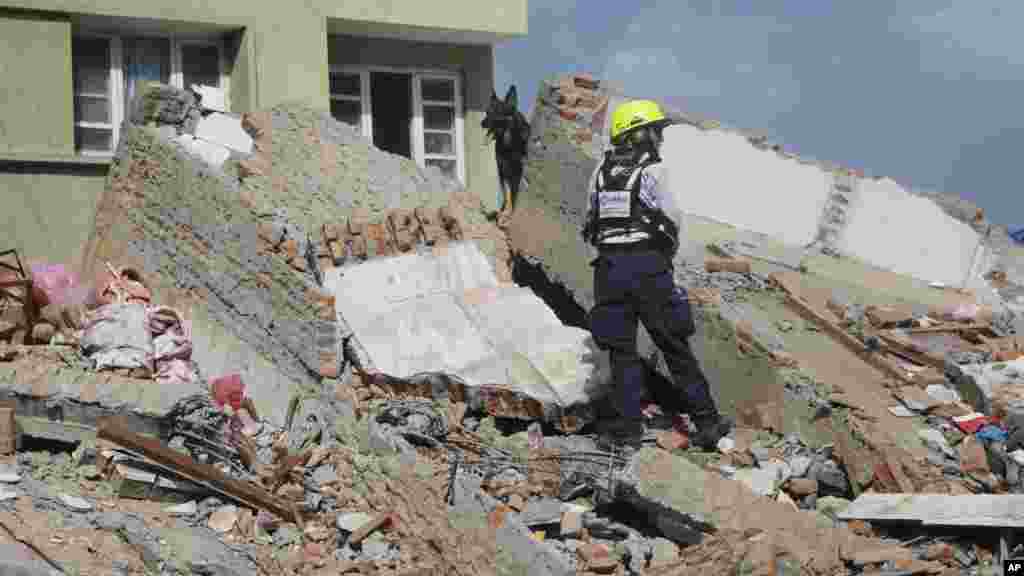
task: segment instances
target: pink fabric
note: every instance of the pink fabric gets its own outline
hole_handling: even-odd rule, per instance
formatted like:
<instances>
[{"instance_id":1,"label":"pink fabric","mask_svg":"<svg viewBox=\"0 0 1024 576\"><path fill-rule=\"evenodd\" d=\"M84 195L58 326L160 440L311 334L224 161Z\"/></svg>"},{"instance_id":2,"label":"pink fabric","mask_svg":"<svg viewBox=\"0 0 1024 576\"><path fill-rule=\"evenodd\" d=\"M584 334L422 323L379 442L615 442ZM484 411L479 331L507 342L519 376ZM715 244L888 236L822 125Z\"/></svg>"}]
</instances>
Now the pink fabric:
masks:
<instances>
[{"instance_id":1,"label":"pink fabric","mask_svg":"<svg viewBox=\"0 0 1024 576\"><path fill-rule=\"evenodd\" d=\"M211 383L211 387L214 400L218 406L230 405L235 410L240 409L245 390L240 374L232 374L214 379Z\"/></svg>"}]
</instances>

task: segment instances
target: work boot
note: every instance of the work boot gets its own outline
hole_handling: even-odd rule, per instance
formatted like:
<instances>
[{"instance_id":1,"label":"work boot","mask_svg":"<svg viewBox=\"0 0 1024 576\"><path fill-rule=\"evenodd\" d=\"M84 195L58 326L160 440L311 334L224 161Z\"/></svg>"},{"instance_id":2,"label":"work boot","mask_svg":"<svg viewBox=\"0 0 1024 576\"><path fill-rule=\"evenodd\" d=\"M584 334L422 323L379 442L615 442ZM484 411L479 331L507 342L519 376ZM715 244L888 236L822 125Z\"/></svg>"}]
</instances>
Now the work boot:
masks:
<instances>
[{"instance_id":1,"label":"work boot","mask_svg":"<svg viewBox=\"0 0 1024 576\"><path fill-rule=\"evenodd\" d=\"M617 419L609 423L598 432L597 444L600 449L608 451L625 452L627 456L640 449L645 438L646 430L643 419Z\"/></svg>"},{"instance_id":2,"label":"work boot","mask_svg":"<svg viewBox=\"0 0 1024 576\"><path fill-rule=\"evenodd\" d=\"M716 451L719 440L730 432L732 427L731 423L716 412L712 412L704 415L696 415L692 417L694 425L698 431L690 438L691 444L706 452L711 452Z\"/></svg>"}]
</instances>

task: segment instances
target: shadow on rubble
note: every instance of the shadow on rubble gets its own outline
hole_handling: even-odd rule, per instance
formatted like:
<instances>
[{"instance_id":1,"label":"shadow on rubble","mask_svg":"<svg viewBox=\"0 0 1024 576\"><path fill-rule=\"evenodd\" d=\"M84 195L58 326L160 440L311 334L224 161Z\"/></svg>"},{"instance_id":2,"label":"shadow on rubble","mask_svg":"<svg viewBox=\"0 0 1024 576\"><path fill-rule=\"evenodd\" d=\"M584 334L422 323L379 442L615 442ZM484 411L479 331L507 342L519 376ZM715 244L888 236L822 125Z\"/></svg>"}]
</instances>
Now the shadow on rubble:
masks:
<instances>
[{"instance_id":1,"label":"shadow on rubble","mask_svg":"<svg viewBox=\"0 0 1024 576\"><path fill-rule=\"evenodd\" d=\"M562 323L568 326L584 329L588 328L587 311L577 303L571 291L562 284L549 278L543 269L541 264L534 264L516 253L512 259L512 278L517 285L532 289L547 305L555 314Z\"/></svg>"}]
</instances>

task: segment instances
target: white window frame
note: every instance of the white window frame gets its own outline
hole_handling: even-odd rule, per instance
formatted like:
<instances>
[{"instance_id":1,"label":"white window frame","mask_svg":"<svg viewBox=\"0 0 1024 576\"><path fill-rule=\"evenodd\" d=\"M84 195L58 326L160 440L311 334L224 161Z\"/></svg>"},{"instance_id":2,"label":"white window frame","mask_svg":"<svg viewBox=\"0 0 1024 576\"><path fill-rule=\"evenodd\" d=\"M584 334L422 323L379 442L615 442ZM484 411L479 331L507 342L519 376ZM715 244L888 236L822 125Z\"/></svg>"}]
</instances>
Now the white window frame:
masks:
<instances>
[{"instance_id":1,"label":"white window frame","mask_svg":"<svg viewBox=\"0 0 1024 576\"><path fill-rule=\"evenodd\" d=\"M423 105L433 105L454 106L454 158L456 162L456 176L464 186L466 182L466 150L464 134L464 116L461 74L448 70L375 66L331 65L329 69L331 73L360 75L361 132L371 143L373 139L371 84L371 74L375 72L396 73L410 75L412 84L412 106L411 139L413 160L422 168L426 168L426 159L453 159L447 155L426 154L423 109ZM454 82L454 102L423 102L420 82L424 80L449 80ZM332 100L354 100L354 97L330 94Z\"/></svg>"},{"instance_id":2,"label":"white window frame","mask_svg":"<svg viewBox=\"0 0 1024 576\"><path fill-rule=\"evenodd\" d=\"M171 69L169 77L172 86L183 89L188 87L183 86L183 73L181 63L181 47L197 45L214 46L218 48L218 67L220 74L220 87L225 93L226 100L230 103L229 83L225 55L226 39L199 38L188 34L183 35L152 33L138 34L95 31L86 29L74 32L73 38L94 39L106 39L109 43L111 56L108 86L111 97L110 121L113 125L112 136L112 147L110 151L90 151L77 148L76 140L76 154L93 157L111 157L115 154L120 139L121 125L127 116L124 103L124 97L126 88L123 65L123 46L125 37L139 37L165 39L169 41L171 53ZM105 125L79 122L76 117L74 127L109 128ZM77 87L73 86L73 99L78 97ZM74 54L72 54L72 69L74 74Z\"/></svg>"},{"instance_id":3,"label":"white window frame","mask_svg":"<svg viewBox=\"0 0 1024 576\"><path fill-rule=\"evenodd\" d=\"M77 148L77 140L75 144L77 153L83 156L96 157L112 156L116 149L120 134L121 123L123 116L124 83L123 79L122 44L120 37L109 34L94 34L79 34L74 37L89 40L103 39L108 42L110 70L107 81L107 96L110 104L109 115L109 124L105 124L79 121L77 117L73 119L73 125L76 133L78 128L106 129L111 131L111 151L88 150ZM73 98L77 109L77 100L79 96L78 87L73 84ZM76 139L78 134L73 134ZM73 69L73 75L77 72Z\"/></svg>"},{"instance_id":4,"label":"white window frame","mask_svg":"<svg viewBox=\"0 0 1024 576\"><path fill-rule=\"evenodd\" d=\"M364 138L368 139L372 143L373 126L372 125L372 100L370 96L370 69L347 66L333 66L329 69L331 74L338 74L359 76L360 80L360 95L358 98L349 95L335 94L329 94L331 101L360 101L361 126L360 130Z\"/></svg>"}]
</instances>

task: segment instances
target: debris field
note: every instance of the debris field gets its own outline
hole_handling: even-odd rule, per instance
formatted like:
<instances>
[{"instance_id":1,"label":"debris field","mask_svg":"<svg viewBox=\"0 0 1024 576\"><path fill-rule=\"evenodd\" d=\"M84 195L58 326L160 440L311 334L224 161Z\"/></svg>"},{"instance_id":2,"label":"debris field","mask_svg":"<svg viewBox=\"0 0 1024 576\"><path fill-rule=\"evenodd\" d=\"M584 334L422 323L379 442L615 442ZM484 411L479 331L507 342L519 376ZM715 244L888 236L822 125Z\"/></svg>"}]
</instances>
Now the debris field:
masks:
<instances>
[{"instance_id":1,"label":"debris field","mask_svg":"<svg viewBox=\"0 0 1024 576\"><path fill-rule=\"evenodd\" d=\"M609 370L580 319L591 302L586 253L578 244L577 210L560 199L593 168L614 91L586 75L572 75L543 84L535 109L525 185L513 215L497 220L471 190L379 149L326 113L288 105L240 116L206 108L198 93L153 83L137 97L79 263L23 262L15 251L0 252L0 566L18 574L363 574L386 575L979 574L999 571L1001 560L1024 555L1014 537L1024 522L1017 505L1024 493L1024 340L1016 307L1019 285L999 265L979 273L979 289L922 284L835 252L835 242L810 255L717 221L687 221L675 276L688 290L699 328L693 346L723 408L737 425L712 454L689 447L692 429L665 386L651 386L644 402L649 434L644 447L630 456L598 449L593 430L608 411ZM652 354L649 381L663 383L664 365Z\"/></svg>"}]
</instances>

